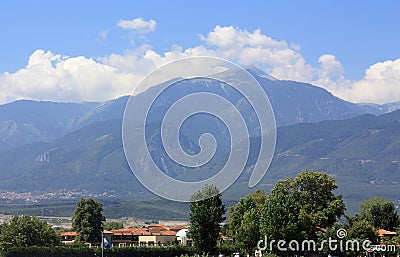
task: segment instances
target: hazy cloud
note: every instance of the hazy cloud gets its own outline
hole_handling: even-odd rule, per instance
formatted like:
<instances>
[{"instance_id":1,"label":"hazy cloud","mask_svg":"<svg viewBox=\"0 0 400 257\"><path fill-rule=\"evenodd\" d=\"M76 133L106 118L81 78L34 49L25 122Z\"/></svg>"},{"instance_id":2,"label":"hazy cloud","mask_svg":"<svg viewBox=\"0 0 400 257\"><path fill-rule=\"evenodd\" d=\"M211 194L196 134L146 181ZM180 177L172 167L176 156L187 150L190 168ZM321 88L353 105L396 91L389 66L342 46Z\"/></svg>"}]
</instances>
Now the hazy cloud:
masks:
<instances>
[{"instance_id":1,"label":"hazy cloud","mask_svg":"<svg viewBox=\"0 0 400 257\"><path fill-rule=\"evenodd\" d=\"M132 20L125 20L121 19L117 24L120 28L128 30L132 30L136 31L140 33L146 33L151 32L155 30L157 24L155 20L151 20L147 21L140 17Z\"/></svg>"},{"instance_id":2,"label":"hazy cloud","mask_svg":"<svg viewBox=\"0 0 400 257\"><path fill-rule=\"evenodd\" d=\"M107 30L101 30L98 35L98 38L95 40L99 43L104 43L104 42L106 39L108 35L109 31Z\"/></svg>"}]
</instances>

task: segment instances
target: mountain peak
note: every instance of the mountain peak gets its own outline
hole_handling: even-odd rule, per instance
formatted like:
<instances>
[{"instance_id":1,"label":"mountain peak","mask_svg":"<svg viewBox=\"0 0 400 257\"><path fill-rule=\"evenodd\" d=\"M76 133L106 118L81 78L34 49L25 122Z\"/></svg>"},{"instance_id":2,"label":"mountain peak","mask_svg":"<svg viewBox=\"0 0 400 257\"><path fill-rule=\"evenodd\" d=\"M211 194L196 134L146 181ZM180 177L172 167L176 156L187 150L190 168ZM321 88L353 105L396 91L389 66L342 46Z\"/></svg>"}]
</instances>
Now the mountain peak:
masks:
<instances>
[{"instance_id":1,"label":"mountain peak","mask_svg":"<svg viewBox=\"0 0 400 257\"><path fill-rule=\"evenodd\" d=\"M269 75L260 69L254 66L246 66L244 67L250 74L263 78L273 81L279 80L273 77L274 76Z\"/></svg>"}]
</instances>

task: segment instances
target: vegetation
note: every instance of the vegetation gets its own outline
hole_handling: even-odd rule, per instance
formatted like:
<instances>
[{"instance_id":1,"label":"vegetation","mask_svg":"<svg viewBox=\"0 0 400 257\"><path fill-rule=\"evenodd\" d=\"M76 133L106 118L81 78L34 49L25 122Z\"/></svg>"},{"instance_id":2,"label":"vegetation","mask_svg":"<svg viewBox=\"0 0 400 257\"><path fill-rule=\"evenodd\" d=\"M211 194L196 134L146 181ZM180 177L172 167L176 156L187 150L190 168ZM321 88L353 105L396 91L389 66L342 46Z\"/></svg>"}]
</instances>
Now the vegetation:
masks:
<instances>
[{"instance_id":1,"label":"vegetation","mask_svg":"<svg viewBox=\"0 0 400 257\"><path fill-rule=\"evenodd\" d=\"M259 240L260 236L260 219L261 211L265 202L267 198L265 194L262 190L258 190L252 194L240 199L239 202L236 206L231 206L229 211L230 217L228 224L228 228L227 233L232 237L234 241L239 247L243 251L247 252L251 255Z\"/></svg>"},{"instance_id":2,"label":"vegetation","mask_svg":"<svg viewBox=\"0 0 400 257\"><path fill-rule=\"evenodd\" d=\"M203 189L197 192L191 197L190 210L190 225L189 236L192 240L196 250L201 253L208 253L212 254L217 252L217 244L220 237L221 228L221 224L224 220L225 208L222 202L222 198L217 187L213 185L206 185Z\"/></svg>"},{"instance_id":3,"label":"vegetation","mask_svg":"<svg viewBox=\"0 0 400 257\"><path fill-rule=\"evenodd\" d=\"M22 216L14 216L9 223L7 223L0 225L0 248L2 251L6 251L12 248L20 247L41 246L55 246L60 245L61 242L56 234L52 229L46 222L42 221L36 217L32 217L24 215Z\"/></svg>"},{"instance_id":4,"label":"vegetation","mask_svg":"<svg viewBox=\"0 0 400 257\"><path fill-rule=\"evenodd\" d=\"M293 240L317 240L319 237L318 228L326 228L330 227L344 214L345 206L342 200L341 196L336 196L333 191L338 187L333 178L322 172L302 171L295 179L289 178L277 182L270 195L266 196L262 191L258 191L240 200L236 206L230 208L230 219L228 223L228 234L234 239L234 243L244 251L251 255L261 237L267 236L271 240L286 240L286 242ZM278 249L271 249L278 254Z\"/></svg>"},{"instance_id":5,"label":"vegetation","mask_svg":"<svg viewBox=\"0 0 400 257\"><path fill-rule=\"evenodd\" d=\"M212 185L207 185L192 196L190 206L190 227L188 235L193 243L193 247L182 246L113 248L106 251L106 256L114 257L133 256L191 256L198 254L232 253L238 250L251 256L257 248L257 243L266 236L269 242L283 240L287 242L309 240L313 240L320 246L324 246L321 250L307 249L311 253L339 256L353 256L363 254L362 249L353 249L345 254L339 249L333 250L328 248L328 244L322 245L323 240L340 239L377 242L377 231L381 228L399 232L400 218L392 202L377 197L361 202L360 213L353 216L346 216L347 220L340 219L346 209L340 195L335 195L334 191L338 187L334 179L324 172L303 171L294 178L280 180L269 195L259 190L240 199L235 206L230 206L228 223L222 228L221 224L224 220L225 208L218 188ZM99 255L99 249L88 248L81 243L86 242L99 243L102 229L117 229L123 227L123 223L115 222L103 224L105 220L101 203L89 198L77 201L73 221L73 229L78 232L77 244L73 246L60 246L59 238L49 225L35 217L23 216L15 216L10 222L0 226L0 248L2 257L34 257L73 256L82 257ZM272 257L284 255L305 255L304 250L294 249L283 253L279 248L277 243L263 255ZM400 243L400 236L384 238L386 243L395 244ZM231 237L233 241L225 242L221 240L220 233ZM338 237L338 229L344 229L344 237Z\"/></svg>"},{"instance_id":6,"label":"vegetation","mask_svg":"<svg viewBox=\"0 0 400 257\"><path fill-rule=\"evenodd\" d=\"M75 247L59 246L61 247L24 247L14 248L9 251L2 253L1 257L72 257L70 256L79 257L86 257L101 256L101 248L90 248L85 246ZM156 246L154 247L128 247L107 249L104 253L105 256L110 257L130 257L134 256L149 257L159 256L168 257L174 257L184 255L193 256L195 252L192 247L180 246L170 246L160 247Z\"/></svg>"},{"instance_id":7,"label":"vegetation","mask_svg":"<svg viewBox=\"0 0 400 257\"><path fill-rule=\"evenodd\" d=\"M387 200L383 199L379 197L375 197L368 200L362 202L360 206L360 212L359 219L368 221L374 226L379 229L392 230L396 228L400 225L400 221L399 216L393 203Z\"/></svg>"},{"instance_id":8,"label":"vegetation","mask_svg":"<svg viewBox=\"0 0 400 257\"><path fill-rule=\"evenodd\" d=\"M108 222L104 224L104 230L116 230L120 229L124 227L123 224L124 223L118 222Z\"/></svg>"},{"instance_id":9,"label":"vegetation","mask_svg":"<svg viewBox=\"0 0 400 257\"><path fill-rule=\"evenodd\" d=\"M74 230L77 232L76 242L87 242L94 243L101 242L101 233L103 230L103 224L106 220L102 213L102 203L96 201L90 198L86 199L82 198L77 202L74 215L72 219L73 223L72 225Z\"/></svg>"}]
</instances>

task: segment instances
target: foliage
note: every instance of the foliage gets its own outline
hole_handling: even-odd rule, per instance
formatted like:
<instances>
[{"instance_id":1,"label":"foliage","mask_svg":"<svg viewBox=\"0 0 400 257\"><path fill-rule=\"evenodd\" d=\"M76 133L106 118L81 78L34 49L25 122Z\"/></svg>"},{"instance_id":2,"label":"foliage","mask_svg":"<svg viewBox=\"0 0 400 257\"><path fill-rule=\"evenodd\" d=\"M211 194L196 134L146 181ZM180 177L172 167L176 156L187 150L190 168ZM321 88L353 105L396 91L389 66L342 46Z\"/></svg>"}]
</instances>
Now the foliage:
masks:
<instances>
[{"instance_id":1,"label":"foliage","mask_svg":"<svg viewBox=\"0 0 400 257\"><path fill-rule=\"evenodd\" d=\"M239 242L242 249L246 250L250 257L253 255L253 250L257 245L260 238L260 217L259 219L260 214L258 209L253 208L248 210L244 213L242 221L236 236L237 241Z\"/></svg>"},{"instance_id":2,"label":"foliage","mask_svg":"<svg viewBox=\"0 0 400 257\"><path fill-rule=\"evenodd\" d=\"M261 216L261 224L260 226L261 234L268 237L269 239L290 241L294 239L299 240L303 239L307 237L306 231L310 229L310 223L309 216L305 214L298 202L298 200L294 194L286 194L279 192L270 195L265 204Z\"/></svg>"},{"instance_id":3,"label":"foliage","mask_svg":"<svg viewBox=\"0 0 400 257\"><path fill-rule=\"evenodd\" d=\"M348 229L348 233L347 237L351 239L356 239L360 241L360 242L364 240L369 240L372 242L376 242L377 240L377 232L374 226L369 222L365 220L361 220L353 223Z\"/></svg>"},{"instance_id":4,"label":"foliage","mask_svg":"<svg viewBox=\"0 0 400 257\"><path fill-rule=\"evenodd\" d=\"M379 197L375 197L368 200L363 201L360 206L360 212L359 219L363 220L363 219L368 221L374 225L378 229L383 229L393 231L396 227L400 225L400 221L399 216L397 212L393 203L385 199Z\"/></svg>"},{"instance_id":5,"label":"foliage","mask_svg":"<svg viewBox=\"0 0 400 257\"><path fill-rule=\"evenodd\" d=\"M316 240L318 237L318 227L325 228L331 227L335 222L345 211L345 206L342 200L341 196L335 196L333 192L337 187L333 178L329 177L326 173L309 171L303 171L294 179L290 178L281 180L276 184L271 193L267 198L262 211L260 229L262 236L267 236L268 240L284 240L289 243L292 240ZM272 249L274 253L279 253L278 249Z\"/></svg>"},{"instance_id":6,"label":"foliage","mask_svg":"<svg viewBox=\"0 0 400 257\"><path fill-rule=\"evenodd\" d=\"M231 206L229 210L230 212L229 221L228 219L229 234L235 241L236 239L236 234L239 230L241 225L244 214L247 210L253 209L256 208L256 204L254 200L250 196L246 196L248 197L241 198L236 206Z\"/></svg>"},{"instance_id":7,"label":"foliage","mask_svg":"<svg viewBox=\"0 0 400 257\"><path fill-rule=\"evenodd\" d=\"M90 248L86 246L78 247L59 246L57 247L24 247L14 248L2 253L1 257L68 257L72 256L77 257L86 257L101 256L101 248ZM166 257L187 256L193 256L195 252L192 247L182 246L156 246L154 247L126 247L118 248L118 247L105 250L104 255L108 257L130 257L135 256L148 257L161 256Z\"/></svg>"},{"instance_id":8,"label":"foliage","mask_svg":"<svg viewBox=\"0 0 400 257\"><path fill-rule=\"evenodd\" d=\"M77 233L76 242L88 242L93 243L101 241L101 233L103 230L103 223L106 220L102 213L102 203L96 201L90 198L87 199L81 198L76 204L75 212L73 218L72 217L73 225L72 223L73 228Z\"/></svg>"},{"instance_id":9,"label":"foliage","mask_svg":"<svg viewBox=\"0 0 400 257\"><path fill-rule=\"evenodd\" d=\"M267 199L267 196L263 190L258 190L249 195L250 199L251 197L252 199L256 205L256 206L259 210L263 210L262 209Z\"/></svg>"},{"instance_id":10,"label":"foliage","mask_svg":"<svg viewBox=\"0 0 400 257\"><path fill-rule=\"evenodd\" d=\"M192 239L194 246L199 253L215 253L218 240L220 236L221 228L221 224L224 220L225 208L222 202L222 198L216 186L212 185L205 185L205 187L194 194L191 199L190 208L190 224L189 237Z\"/></svg>"},{"instance_id":11,"label":"foliage","mask_svg":"<svg viewBox=\"0 0 400 257\"><path fill-rule=\"evenodd\" d=\"M123 228L124 226L122 222L108 222L104 224L104 230L117 230Z\"/></svg>"},{"instance_id":12,"label":"foliage","mask_svg":"<svg viewBox=\"0 0 400 257\"><path fill-rule=\"evenodd\" d=\"M241 198L236 206L230 206L230 218L228 224L228 228L229 234L233 239L236 245L238 245L242 250L246 252L251 256L254 248L255 248L260 238L260 213L266 199L266 194L261 190L259 190L243 198Z\"/></svg>"},{"instance_id":13,"label":"foliage","mask_svg":"<svg viewBox=\"0 0 400 257\"><path fill-rule=\"evenodd\" d=\"M335 196L333 192L338 187L336 184L334 179L327 174L322 172L316 172L308 170L302 172L294 179L288 179L279 181L272 191L271 195L282 193L286 195L288 194L292 195L296 200L296 204L302 211L303 215L307 216L314 231L317 226L324 228L332 226L336 221L340 217L344 214L345 208L341 195Z\"/></svg>"},{"instance_id":14,"label":"foliage","mask_svg":"<svg viewBox=\"0 0 400 257\"><path fill-rule=\"evenodd\" d=\"M1 232L0 237L0 246L1 250L7 250L11 248L18 247L41 246L53 246L60 245L60 240L56 234L52 229L50 225L34 216L32 217L24 215L22 216L14 216L9 223L2 224L0 228Z\"/></svg>"}]
</instances>

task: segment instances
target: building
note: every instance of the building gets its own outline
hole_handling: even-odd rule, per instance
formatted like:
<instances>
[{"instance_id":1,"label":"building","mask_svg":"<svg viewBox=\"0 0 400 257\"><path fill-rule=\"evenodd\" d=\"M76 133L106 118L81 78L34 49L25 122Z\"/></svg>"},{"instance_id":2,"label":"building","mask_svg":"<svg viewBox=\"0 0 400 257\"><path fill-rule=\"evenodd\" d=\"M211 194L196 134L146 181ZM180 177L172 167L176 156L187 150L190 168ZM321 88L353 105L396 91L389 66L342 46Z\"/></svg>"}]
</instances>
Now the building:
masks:
<instances>
[{"instance_id":1,"label":"building","mask_svg":"<svg viewBox=\"0 0 400 257\"><path fill-rule=\"evenodd\" d=\"M161 246L177 244L183 244L187 245L190 241L186 239L183 240L179 235L177 237L177 232L183 229L187 230L188 226L174 226L170 227L157 224L153 224L146 227L136 228L124 228L116 230L104 231L103 234L105 239L110 243L112 247L140 246ZM77 233L75 232L60 232L61 241L66 245L74 243Z\"/></svg>"},{"instance_id":2,"label":"building","mask_svg":"<svg viewBox=\"0 0 400 257\"><path fill-rule=\"evenodd\" d=\"M60 235L61 240L65 245L69 245L74 243L75 241L76 235L77 237L77 232L61 232Z\"/></svg>"}]
</instances>

